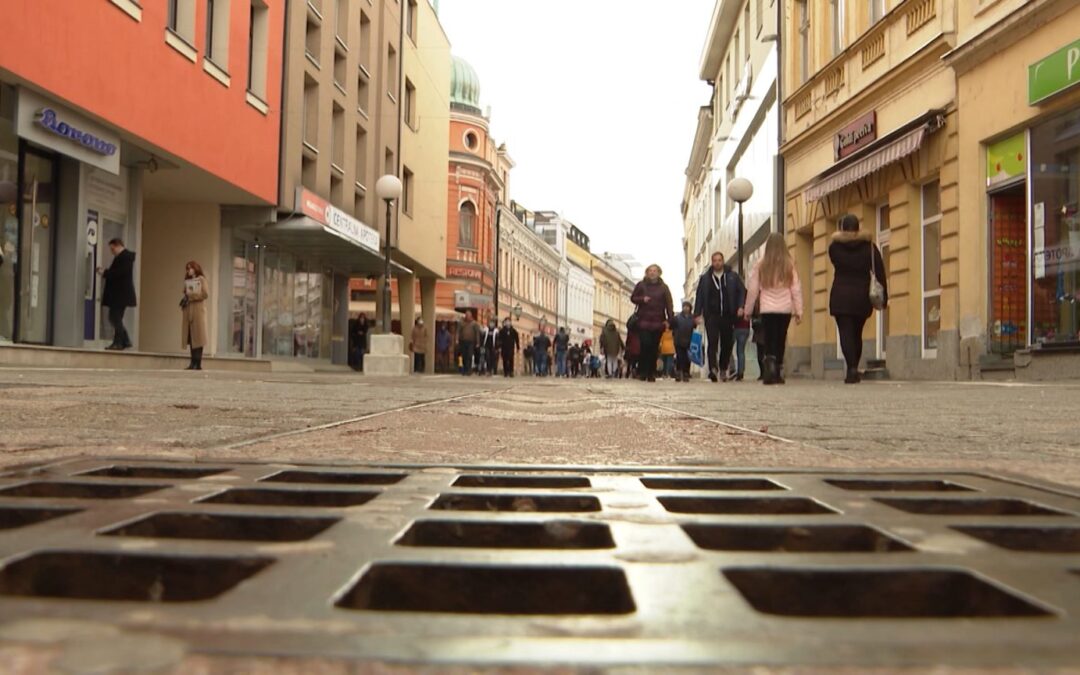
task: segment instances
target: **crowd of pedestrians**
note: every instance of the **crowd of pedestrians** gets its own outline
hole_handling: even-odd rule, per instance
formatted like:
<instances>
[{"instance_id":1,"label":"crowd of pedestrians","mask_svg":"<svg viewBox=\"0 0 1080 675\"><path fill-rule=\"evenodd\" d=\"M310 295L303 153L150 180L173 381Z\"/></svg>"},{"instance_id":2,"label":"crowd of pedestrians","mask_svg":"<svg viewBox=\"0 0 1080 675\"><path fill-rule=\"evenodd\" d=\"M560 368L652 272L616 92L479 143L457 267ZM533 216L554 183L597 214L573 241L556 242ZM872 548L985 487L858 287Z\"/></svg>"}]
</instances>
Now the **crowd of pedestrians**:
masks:
<instances>
[{"instance_id":1,"label":"crowd of pedestrians","mask_svg":"<svg viewBox=\"0 0 1080 675\"><path fill-rule=\"evenodd\" d=\"M650 265L630 296L635 309L623 334L614 320L608 320L595 344L592 340L575 341L566 327L560 327L553 336L542 330L533 335L519 333L508 316L500 326L494 316L483 326L470 309L452 333L447 323L437 325L435 337L435 372L488 376L515 377L519 354L522 358L521 373L534 377L636 379L648 382L667 377L679 382L689 382L693 363L698 363L712 382L743 381L747 371L747 347L752 341L757 355L759 379L767 385L784 384L787 335L792 321L802 323L804 308L802 288L798 272L782 234L773 232L766 240L763 253L750 270L748 282L728 264L722 252L713 253L710 267L699 278L693 302L683 302L676 314L672 296L658 265ZM830 296L830 313L835 319L846 364L845 383L859 383L863 328L875 309L885 309L888 297L883 259L870 234L861 231L858 217L844 215L827 251L836 272ZM410 344L416 372L423 372L427 363L428 328L418 319L412 330ZM365 316L351 325L352 343L364 344L369 328ZM362 370L363 349L349 357ZM202 279L201 270L188 268L188 276ZM192 340L193 364L198 364L196 349L197 340ZM194 338L200 331L191 330L186 334Z\"/></svg>"}]
</instances>

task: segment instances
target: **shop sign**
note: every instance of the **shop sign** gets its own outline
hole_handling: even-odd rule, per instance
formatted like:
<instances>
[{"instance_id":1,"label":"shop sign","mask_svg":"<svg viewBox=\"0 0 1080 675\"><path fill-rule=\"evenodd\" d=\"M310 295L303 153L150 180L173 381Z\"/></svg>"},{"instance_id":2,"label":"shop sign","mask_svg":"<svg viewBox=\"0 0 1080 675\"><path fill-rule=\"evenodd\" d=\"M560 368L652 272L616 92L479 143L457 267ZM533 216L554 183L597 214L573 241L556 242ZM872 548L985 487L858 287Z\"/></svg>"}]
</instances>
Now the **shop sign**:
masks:
<instances>
[{"instance_id":1,"label":"shop sign","mask_svg":"<svg viewBox=\"0 0 1080 675\"><path fill-rule=\"evenodd\" d=\"M1029 105L1036 105L1056 94L1080 83L1080 39L1029 66L1028 70L1029 92Z\"/></svg>"},{"instance_id":2,"label":"shop sign","mask_svg":"<svg viewBox=\"0 0 1080 675\"><path fill-rule=\"evenodd\" d=\"M454 292L455 309L459 310L470 309L484 309L493 307L493 301L490 296L478 294L463 290L458 290Z\"/></svg>"},{"instance_id":3,"label":"shop sign","mask_svg":"<svg viewBox=\"0 0 1080 675\"><path fill-rule=\"evenodd\" d=\"M117 175L120 168L120 139L96 123L73 111L24 88L19 88L17 100L17 132L20 137L59 153L72 157L85 164L93 166Z\"/></svg>"},{"instance_id":4,"label":"shop sign","mask_svg":"<svg viewBox=\"0 0 1080 675\"><path fill-rule=\"evenodd\" d=\"M448 266L446 273L448 277L461 278L477 280L482 280L483 276L482 270L474 268L459 266Z\"/></svg>"},{"instance_id":5,"label":"shop sign","mask_svg":"<svg viewBox=\"0 0 1080 675\"><path fill-rule=\"evenodd\" d=\"M990 187L1011 181L1026 174L1026 135L1024 131L1020 133L987 146L986 186Z\"/></svg>"},{"instance_id":6,"label":"shop sign","mask_svg":"<svg viewBox=\"0 0 1080 675\"><path fill-rule=\"evenodd\" d=\"M835 135L834 142L835 160L839 160L851 155L870 144L877 139L876 111L871 111L843 128Z\"/></svg>"},{"instance_id":7,"label":"shop sign","mask_svg":"<svg viewBox=\"0 0 1080 675\"><path fill-rule=\"evenodd\" d=\"M378 231L368 226L339 209L314 193L302 187L298 187L296 195L296 209L308 217L322 224L327 231L337 235L363 248L379 253L380 245L380 235Z\"/></svg>"}]
</instances>

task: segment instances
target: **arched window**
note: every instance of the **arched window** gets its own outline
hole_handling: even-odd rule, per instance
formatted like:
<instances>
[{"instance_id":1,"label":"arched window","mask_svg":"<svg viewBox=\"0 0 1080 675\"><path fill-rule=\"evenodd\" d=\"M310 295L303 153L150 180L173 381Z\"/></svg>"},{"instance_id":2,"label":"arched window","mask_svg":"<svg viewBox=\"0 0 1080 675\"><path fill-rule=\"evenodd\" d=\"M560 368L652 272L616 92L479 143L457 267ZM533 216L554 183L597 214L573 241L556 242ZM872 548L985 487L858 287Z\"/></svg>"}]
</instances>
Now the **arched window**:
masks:
<instances>
[{"instance_id":1,"label":"arched window","mask_svg":"<svg viewBox=\"0 0 1080 675\"><path fill-rule=\"evenodd\" d=\"M459 248L475 249L475 222L477 213L475 205L472 202L466 201L459 207Z\"/></svg>"}]
</instances>

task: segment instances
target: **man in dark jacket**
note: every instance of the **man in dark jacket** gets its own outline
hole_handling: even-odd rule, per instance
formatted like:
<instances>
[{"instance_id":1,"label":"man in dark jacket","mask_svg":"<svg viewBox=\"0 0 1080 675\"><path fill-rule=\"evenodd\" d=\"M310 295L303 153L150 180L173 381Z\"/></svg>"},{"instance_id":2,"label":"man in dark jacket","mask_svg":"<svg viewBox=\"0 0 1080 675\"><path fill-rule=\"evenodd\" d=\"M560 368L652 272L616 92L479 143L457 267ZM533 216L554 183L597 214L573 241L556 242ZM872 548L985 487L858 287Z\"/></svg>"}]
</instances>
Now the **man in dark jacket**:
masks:
<instances>
[{"instance_id":1,"label":"man in dark jacket","mask_svg":"<svg viewBox=\"0 0 1080 675\"><path fill-rule=\"evenodd\" d=\"M551 346L551 341L547 334L542 331L533 339L535 366L535 372L537 376L545 377L549 375L549 353Z\"/></svg>"},{"instance_id":2,"label":"man in dark jacket","mask_svg":"<svg viewBox=\"0 0 1080 675\"><path fill-rule=\"evenodd\" d=\"M506 318L499 332L498 339L498 343L502 358L504 377L514 377L515 357L516 353L520 346L520 339L516 330L514 329L510 318Z\"/></svg>"},{"instance_id":3,"label":"man in dark jacket","mask_svg":"<svg viewBox=\"0 0 1080 675\"><path fill-rule=\"evenodd\" d=\"M124 314L127 308L136 306L136 294L133 277L135 254L125 248L122 239L114 238L108 244L114 257L109 269L97 269L103 278L102 305L108 309L108 318L114 332L113 341L106 349L111 350L124 350L133 346L123 323Z\"/></svg>"},{"instance_id":4,"label":"man in dark jacket","mask_svg":"<svg viewBox=\"0 0 1080 675\"><path fill-rule=\"evenodd\" d=\"M734 340L735 321L743 314L743 307L746 297L746 288L741 278L726 264L723 253L717 252L712 255L711 266L699 279L693 314L698 321L704 320L708 340L707 353L710 380L717 382L719 374L726 381ZM717 363L719 349L719 369Z\"/></svg>"},{"instance_id":5,"label":"man in dark jacket","mask_svg":"<svg viewBox=\"0 0 1080 675\"><path fill-rule=\"evenodd\" d=\"M469 376L473 374L475 353L482 336L480 325L474 319L473 310L466 310L465 317L458 329L458 346L462 359L462 375Z\"/></svg>"}]
</instances>

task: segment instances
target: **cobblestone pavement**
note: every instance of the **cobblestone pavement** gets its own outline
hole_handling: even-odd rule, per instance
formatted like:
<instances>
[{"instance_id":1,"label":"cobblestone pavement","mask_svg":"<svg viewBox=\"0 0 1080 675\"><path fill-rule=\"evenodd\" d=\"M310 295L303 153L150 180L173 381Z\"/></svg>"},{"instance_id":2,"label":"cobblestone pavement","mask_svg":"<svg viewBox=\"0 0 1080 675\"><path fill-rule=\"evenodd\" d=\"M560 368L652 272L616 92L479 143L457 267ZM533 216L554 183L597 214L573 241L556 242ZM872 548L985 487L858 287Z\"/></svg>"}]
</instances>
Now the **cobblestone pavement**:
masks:
<instances>
[{"instance_id":1,"label":"cobblestone pavement","mask_svg":"<svg viewBox=\"0 0 1080 675\"><path fill-rule=\"evenodd\" d=\"M749 382L724 384L659 382L653 385L624 381L437 377L376 380L348 374L262 374L107 371L0 370L0 463L12 466L82 455L421 463L662 464L711 464L747 467L951 468L1004 471L1071 485L1080 485L1080 385L989 385L950 383L866 383L858 386L793 380L783 387L764 387Z\"/></svg>"}]
</instances>

